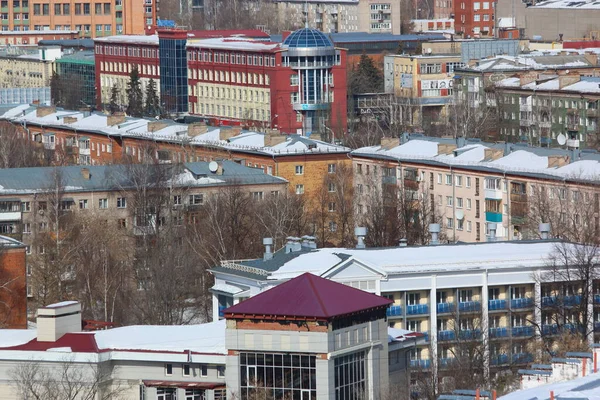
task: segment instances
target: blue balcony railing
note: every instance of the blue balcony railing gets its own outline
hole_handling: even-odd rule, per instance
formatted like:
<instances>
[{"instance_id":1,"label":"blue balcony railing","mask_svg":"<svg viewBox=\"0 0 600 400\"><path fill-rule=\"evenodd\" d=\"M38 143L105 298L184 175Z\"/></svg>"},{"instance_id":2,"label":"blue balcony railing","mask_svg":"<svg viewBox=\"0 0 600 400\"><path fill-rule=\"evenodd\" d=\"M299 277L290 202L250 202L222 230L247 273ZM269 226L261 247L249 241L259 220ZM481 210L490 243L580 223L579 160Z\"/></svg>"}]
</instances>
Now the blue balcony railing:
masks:
<instances>
[{"instance_id":1,"label":"blue balcony railing","mask_svg":"<svg viewBox=\"0 0 600 400\"><path fill-rule=\"evenodd\" d=\"M557 300L556 296L546 296L542 297L542 306L552 306L556 305L558 301Z\"/></svg>"},{"instance_id":2,"label":"blue balcony railing","mask_svg":"<svg viewBox=\"0 0 600 400\"><path fill-rule=\"evenodd\" d=\"M491 364L494 365L499 365L508 364L509 357L505 354L498 354L500 355L491 356L490 361Z\"/></svg>"},{"instance_id":3,"label":"blue balcony railing","mask_svg":"<svg viewBox=\"0 0 600 400\"><path fill-rule=\"evenodd\" d=\"M512 355L512 363L518 364L522 364L529 363L533 362L533 355L529 353L516 353Z\"/></svg>"},{"instance_id":4,"label":"blue balcony railing","mask_svg":"<svg viewBox=\"0 0 600 400\"><path fill-rule=\"evenodd\" d=\"M513 337L530 337L534 335L534 327L532 326L517 326L512 328L511 332Z\"/></svg>"},{"instance_id":5,"label":"blue balcony railing","mask_svg":"<svg viewBox=\"0 0 600 400\"><path fill-rule=\"evenodd\" d=\"M408 305L407 308L407 315L413 315L428 314L429 312L429 308L427 304L418 304L416 305Z\"/></svg>"},{"instance_id":6,"label":"blue balcony railing","mask_svg":"<svg viewBox=\"0 0 600 400\"><path fill-rule=\"evenodd\" d=\"M459 311L463 312L467 312L480 311L481 307L481 303L477 301L469 301L465 302L460 302L459 305Z\"/></svg>"},{"instance_id":7,"label":"blue balcony railing","mask_svg":"<svg viewBox=\"0 0 600 400\"><path fill-rule=\"evenodd\" d=\"M228 307L224 306L218 306L218 311L219 317L224 317L224 310Z\"/></svg>"},{"instance_id":8,"label":"blue balcony railing","mask_svg":"<svg viewBox=\"0 0 600 400\"><path fill-rule=\"evenodd\" d=\"M497 300L489 300L488 307L489 311L504 310L507 308L507 301L505 300L495 299Z\"/></svg>"},{"instance_id":9,"label":"blue balcony railing","mask_svg":"<svg viewBox=\"0 0 600 400\"><path fill-rule=\"evenodd\" d=\"M453 303L438 303L437 306L437 313L450 313L454 311L455 309L455 304Z\"/></svg>"},{"instance_id":10,"label":"blue balcony railing","mask_svg":"<svg viewBox=\"0 0 600 400\"><path fill-rule=\"evenodd\" d=\"M388 317L393 316L402 316L402 311L401 306L397 305L393 305L395 306L391 306L386 310L386 314Z\"/></svg>"},{"instance_id":11,"label":"blue balcony railing","mask_svg":"<svg viewBox=\"0 0 600 400\"><path fill-rule=\"evenodd\" d=\"M516 299L512 299L511 302L511 308L514 309L528 308L533 307L535 301L531 298L518 298Z\"/></svg>"},{"instance_id":12,"label":"blue balcony railing","mask_svg":"<svg viewBox=\"0 0 600 400\"><path fill-rule=\"evenodd\" d=\"M567 331L573 333L582 332L585 330L583 325L567 323L563 325L563 331Z\"/></svg>"},{"instance_id":13,"label":"blue balcony railing","mask_svg":"<svg viewBox=\"0 0 600 400\"><path fill-rule=\"evenodd\" d=\"M579 305L581 304L582 296L578 295L575 295L571 296L564 296L563 300L563 304L566 306L574 306Z\"/></svg>"},{"instance_id":14,"label":"blue balcony railing","mask_svg":"<svg viewBox=\"0 0 600 400\"><path fill-rule=\"evenodd\" d=\"M596 321L598 322L594 322L594 331L596 332L600 332L600 321Z\"/></svg>"},{"instance_id":15,"label":"blue balcony railing","mask_svg":"<svg viewBox=\"0 0 600 400\"><path fill-rule=\"evenodd\" d=\"M430 339L429 332L419 332L424 335L423 336L423 337L426 343L429 343Z\"/></svg>"},{"instance_id":16,"label":"blue balcony railing","mask_svg":"<svg viewBox=\"0 0 600 400\"><path fill-rule=\"evenodd\" d=\"M440 358L439 361L439 365L442 367L447 367L451 365L454 361L454 358Z\"/></svg>"},{"instance_id":17,"label":"blue balcony railing","mask_svg":"<svg viewBox=\"0 0 600 400\"><path fill-rule=\"evenodd\" d=\"M490 338L501 338L508 337L509 333L508 328L504 327L496 327L494 328L490 328L489 330Z\"/></svg>"},{"instance_id":18,"label":"blue balcony railing","mask_svg":"<svg viewBox=\"0 0 600 400\"><path fill-rule=\"evenodd\" d=\"M411 360L410 363L411 368L417 368L426 369L430 368L430 360L426 359L424 360Z\"/></svg>"},{"instance_id":19,"label":"blue balcony railing","mask_svg":"<svg viewBox=\"0 0 600 400\"><path fill-rule=\"evenodd\" d=\"M478 329L474 329L470 330L460 330L458 334L460 339L466 340L470 340L479 339L481 335L481 331Z\"/></svg>"},{"instance_id":20,"label":"blue balcony railing","mask_svg":"<svg viewBox=\"0 0 600 400\"><path fill-rule=\"evenodd\" d=\"M593 300L595 304L600 304L600 294L596 294L595 296L594 294L594 298Z\"/></svg>"},{"instance_id":21,"label":"blue balcony railing","mask_svg":"<svg viewBox=\"0 0 600 400\"><path fill-rule=\"evenodd\" d=\"M455 340L455 332L452 330L441 330L443 331L438 331L438 341L448 341Z\"/></svg>"},{"instance_id":22,"label":"blue balcony railing","mask_svg":"<svg viewBox=\"0 0 600 400\"><path fill-rule=\"evenodd\" d=\"M558 328L557 324L546 324L542 325L542 334L545 335L554 335L558 334Z\"/></svg>"}]
</instances>

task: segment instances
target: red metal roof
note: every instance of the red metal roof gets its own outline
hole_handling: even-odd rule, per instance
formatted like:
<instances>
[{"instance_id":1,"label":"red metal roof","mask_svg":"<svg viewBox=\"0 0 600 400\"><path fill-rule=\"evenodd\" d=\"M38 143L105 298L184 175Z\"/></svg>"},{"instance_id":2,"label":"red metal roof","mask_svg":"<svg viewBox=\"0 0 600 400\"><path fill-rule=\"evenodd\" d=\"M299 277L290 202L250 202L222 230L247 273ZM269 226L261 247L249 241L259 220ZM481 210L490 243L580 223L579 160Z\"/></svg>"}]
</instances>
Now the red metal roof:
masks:
<instances>
[{"instance_id":1,"label":"red metal roof","mask_svg":"<svg viewBox=\"0 0 600 400\"><path fill-rule=\"evenodd\" d=\"M27 343L16 346L2 348L2 350L12 350L35 351L45 351L56 348L71 348L71 352L95 353L99 352L93 333L67 333L54 342L39 342L36 338Z\"/></svg>"},{"instance_id":2,"label":"red metal roof","mask_svg":"<svg viewBox=\"0 0 600 400\"><path fill-rule=\"evenodd\" d=\"M385 298L326 279L307 273L305 273L293 279L268 290L225 310L226 317L232 317L236 315L261 315L293 318L300 317L315 319L328 319L339 316L350 314L369 309L389 306L393 302Z\"/></svg>"}]
</instances>

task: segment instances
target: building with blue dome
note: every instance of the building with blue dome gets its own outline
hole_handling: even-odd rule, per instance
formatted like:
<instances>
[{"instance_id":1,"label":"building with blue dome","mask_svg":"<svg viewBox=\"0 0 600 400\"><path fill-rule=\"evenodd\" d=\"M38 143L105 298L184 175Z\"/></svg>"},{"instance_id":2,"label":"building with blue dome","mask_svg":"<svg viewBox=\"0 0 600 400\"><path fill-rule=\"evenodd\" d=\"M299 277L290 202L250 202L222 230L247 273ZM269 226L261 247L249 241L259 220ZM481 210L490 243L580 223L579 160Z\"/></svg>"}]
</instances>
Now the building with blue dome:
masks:
<instances>
[{"instance_id":1,"label":"building with blue dome","mask_svg":"<svg viewBox=\"0 0 600 400\"><path fill-rule=\"evenodd\" d=\"M291 101L293 109L297 114L297 120L303 124L298 130L304 135L331 130L333 125L339 126L342 119L344 124L346 120L345 116L335 116L331 105L335 102L343 102L345 107L346 101L344 89L343 99L336 95L336 83L345 87L346 83L346 77L345 68L341 68L345 62L345 51L341 49L336 49L330 38L318 29L304 28L293 32L284 39L282 46L282 64L293 71L290 81L292 86Z\"/></svg>"}]
</instances>

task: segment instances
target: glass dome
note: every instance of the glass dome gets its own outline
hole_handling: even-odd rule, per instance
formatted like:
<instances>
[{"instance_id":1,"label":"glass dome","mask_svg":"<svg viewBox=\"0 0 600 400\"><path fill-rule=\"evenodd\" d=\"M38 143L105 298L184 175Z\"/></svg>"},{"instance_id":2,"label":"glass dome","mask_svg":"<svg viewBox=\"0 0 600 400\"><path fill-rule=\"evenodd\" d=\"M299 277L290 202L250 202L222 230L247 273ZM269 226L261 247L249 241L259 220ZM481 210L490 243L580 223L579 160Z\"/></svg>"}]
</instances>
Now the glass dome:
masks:
<instances>
[{"instance_id":1,"label":"glass dome","mask_svg":"<svg viewBox=\"0 0 600 400\"><path fill-rule=\"evenodd\" d=\"M334 46L332 42L325 34L318 30L309 28L303 28L292 33L286 38L283 44L291 48L302 48L325 47L332 47Z\"/></svg>"}]
</instances>

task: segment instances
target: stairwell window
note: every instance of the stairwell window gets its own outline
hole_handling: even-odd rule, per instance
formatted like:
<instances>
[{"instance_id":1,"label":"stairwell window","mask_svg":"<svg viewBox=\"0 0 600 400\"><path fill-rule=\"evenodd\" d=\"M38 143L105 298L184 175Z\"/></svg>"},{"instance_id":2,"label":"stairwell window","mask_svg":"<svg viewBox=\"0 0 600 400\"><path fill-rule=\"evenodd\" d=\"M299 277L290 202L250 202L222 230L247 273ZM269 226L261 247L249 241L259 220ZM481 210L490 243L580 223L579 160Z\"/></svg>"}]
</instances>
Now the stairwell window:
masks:
<instances>
[{"instance_id":1,"label":"stairwell window","mask_svg":"<svg viewBox=\"0 0 600 400\"><path fill-rule=\"evenodd\" d=\"M304 166L302 165L296 165L295 168L295 174L298 175L303 175L304 173Z\"/></svg>"},{"instance_id":2,"label":"stairwell window","mask_svg":"<svg viewBox=\"0 0 600 400\"><path fill-rule=\"evenodd\" d=\"M304 194L304 185L300 184L296 185L296 194L300 195L303 194Z\"/></svg>"},{"instance_id":3,"label":"stairwell window","mask_svg":"<svg viewBox=\"0 0 600 400\"><path fill-rule=\"evenodd\" d=\"M171 364L165 364L165 375L169 376L173 374L173 365Z\"/></svg>"}]
</instances>

